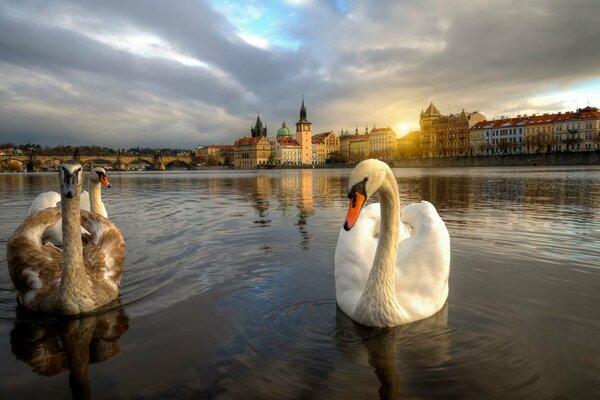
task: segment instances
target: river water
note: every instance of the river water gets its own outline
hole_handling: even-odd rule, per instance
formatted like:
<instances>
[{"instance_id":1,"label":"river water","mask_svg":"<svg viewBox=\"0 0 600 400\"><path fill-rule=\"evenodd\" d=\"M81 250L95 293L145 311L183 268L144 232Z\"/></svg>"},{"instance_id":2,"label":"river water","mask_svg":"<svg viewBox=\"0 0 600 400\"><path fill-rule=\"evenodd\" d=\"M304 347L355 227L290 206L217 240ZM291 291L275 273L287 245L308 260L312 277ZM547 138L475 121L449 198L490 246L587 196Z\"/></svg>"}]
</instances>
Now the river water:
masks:
<instances>
[{"instance_id":1,"label":"river water","mask_svg":"<svg viewBox=\"0 0 600 400\"><path fill-rule=\"evenodd\" d=\"M58 187L57 174L0 174L0 399L91 397L95 399L219 398L306 399L436 398L451 399L600 399L600 168L395 169L402 204L426 198L437 207L450 232L452 251L449 300L445 308L432 318L392 329L372 329L355 324L335 306L333 251L347 208L346 188L349 170L221 171L112 173L108 176L114 186L102 195L111 219L121 230L128 245L119 306L82 319L61 319L32 315L17 308L16 297L7 269L6 243L37 194Z\"/></svg>"}]
</instances>

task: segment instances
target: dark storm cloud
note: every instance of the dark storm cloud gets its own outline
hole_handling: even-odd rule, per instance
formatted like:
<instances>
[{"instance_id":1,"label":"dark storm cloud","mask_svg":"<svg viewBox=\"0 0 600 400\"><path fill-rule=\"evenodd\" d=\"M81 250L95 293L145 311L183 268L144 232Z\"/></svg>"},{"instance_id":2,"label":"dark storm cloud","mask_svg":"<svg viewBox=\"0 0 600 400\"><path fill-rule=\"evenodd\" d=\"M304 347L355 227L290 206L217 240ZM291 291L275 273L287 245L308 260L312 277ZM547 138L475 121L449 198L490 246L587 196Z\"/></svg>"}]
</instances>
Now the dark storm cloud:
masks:
<instances>
[{"instance_id":1,"label":"dark storm cloud","mask_svg":"<svg viewBox=\"0 0 600 400\"><path fill-rule=\"evenodd\" d=\"M171 3L143 0L90 2L72 1L35 2L11 1L0 4L0 141L55 143L100 144L115 146L192 146L199 143L229 143L247 133L258 111L272 134L284 119L291 123L297 118L301 94L305 95L310 117L317 131L375 123L379 126L417 120L418 112L432 100L445 112L476 108L490 114L518 111L527 107L527 99L545 92L600 78L600 26L596 20L600 12L600 2L594 1L399 2L348 2L344 10L335 7L335 2L308 2L293 9L299 23L284 24L287 34L301 44L297 47L260 49L245 42L237 34L238 29L205 1L184 0ZM129 34L157 37L156 55L151 47L135 52L120 40ZM164 54L165 47L188 59L177 61Z\"/></svg>"}]
</instances>

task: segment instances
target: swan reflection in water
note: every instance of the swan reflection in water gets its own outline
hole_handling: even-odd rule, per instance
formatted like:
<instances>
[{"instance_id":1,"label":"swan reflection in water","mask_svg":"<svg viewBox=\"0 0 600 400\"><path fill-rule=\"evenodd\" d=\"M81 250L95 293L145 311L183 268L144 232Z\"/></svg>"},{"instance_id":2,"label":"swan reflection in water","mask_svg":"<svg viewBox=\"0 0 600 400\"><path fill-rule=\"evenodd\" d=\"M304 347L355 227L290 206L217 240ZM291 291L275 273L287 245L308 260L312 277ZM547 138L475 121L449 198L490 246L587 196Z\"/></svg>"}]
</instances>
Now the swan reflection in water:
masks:
<instances>
[{"instance_id":1,"label":"swan reflection in water","mask_svg":"<svg viewBox=\"0 0 600 400\"><path fill-rule=\"evenodd\" d=\"M99 314L78 318L62 318L42 319L37 315L19 307L15 324L11 332L11 350L17 359L30 365L37 374L49 377L56 375L64 371L69 371L69 383L73 399L88 399L92 396L88 374L88 364L102 362L119 353L120 349L118 340L128 329L129 320L123 309L116 309Z\"/></svg>"},{"instance_id":2,"label":"swan reflection in water","mask_svg":"<svg viewBox=\"0 0 600 400\"><path fill-rule=\"evenodd\" d=\"M335 335L336 345L345 358L359 365L369 364L373 369L380 383L379 394L380 399L396 399L405 395L415 395L412 391L420 389L411 387L418 379L411 376L412 371L417 371L427 368L437 367L450 360L450 340L448 332L448 303L436 314L429 318L404 325L386 328L377 328L365 326L355 322L350 318L338 307L336 311L336 330Z\"/></svg>"}]
</instances>

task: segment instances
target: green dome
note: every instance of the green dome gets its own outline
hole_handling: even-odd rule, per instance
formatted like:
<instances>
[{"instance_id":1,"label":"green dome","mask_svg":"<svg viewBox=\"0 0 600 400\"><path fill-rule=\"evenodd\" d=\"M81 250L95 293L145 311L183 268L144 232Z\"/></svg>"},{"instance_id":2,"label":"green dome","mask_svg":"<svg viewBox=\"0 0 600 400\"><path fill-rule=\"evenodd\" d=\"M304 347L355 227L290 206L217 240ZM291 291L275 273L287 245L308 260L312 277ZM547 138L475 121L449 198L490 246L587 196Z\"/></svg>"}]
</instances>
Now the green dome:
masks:
<instances>
[{"instance_id":1,"label":"green dome","mask_svg":"<svg viewBox=\"0 0 600 400\"><path fill-rule=\"evenodd\" d=\"M277 131L277 137L291 137L292 135L291 131L290 130L287 126L285 121L284 121L281 128Z\"/></svg>"}]
</instances>

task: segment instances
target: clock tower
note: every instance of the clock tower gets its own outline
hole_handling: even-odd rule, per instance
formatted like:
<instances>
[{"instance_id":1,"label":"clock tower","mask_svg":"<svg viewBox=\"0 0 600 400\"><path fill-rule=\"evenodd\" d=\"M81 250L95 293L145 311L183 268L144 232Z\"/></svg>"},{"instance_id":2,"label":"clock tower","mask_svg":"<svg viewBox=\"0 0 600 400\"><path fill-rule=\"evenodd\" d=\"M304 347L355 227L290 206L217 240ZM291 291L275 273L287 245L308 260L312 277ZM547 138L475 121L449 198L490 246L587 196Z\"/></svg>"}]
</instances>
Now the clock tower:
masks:
<instances>
[{"instance_id":1,"label":"clock tower","mask_svg":"<svg viewBox=\"0 0 600 400\"><path fill-rule=\"evenodd\" d=\"M312 130L311 123L307 119L307 114L304 102L304 98L303 96L300 112L300 120L296 124L296 141L300 144L301 148L301 164L312 164Z\"/></svg>"}]
</instances>

